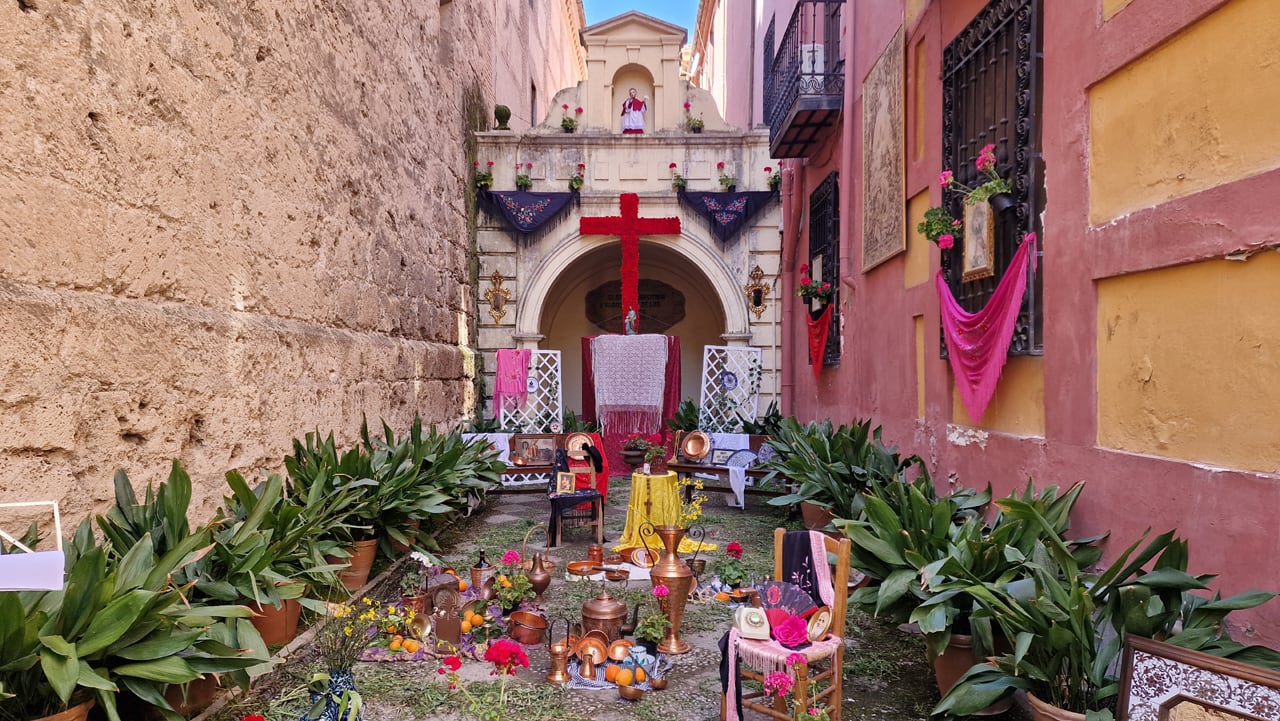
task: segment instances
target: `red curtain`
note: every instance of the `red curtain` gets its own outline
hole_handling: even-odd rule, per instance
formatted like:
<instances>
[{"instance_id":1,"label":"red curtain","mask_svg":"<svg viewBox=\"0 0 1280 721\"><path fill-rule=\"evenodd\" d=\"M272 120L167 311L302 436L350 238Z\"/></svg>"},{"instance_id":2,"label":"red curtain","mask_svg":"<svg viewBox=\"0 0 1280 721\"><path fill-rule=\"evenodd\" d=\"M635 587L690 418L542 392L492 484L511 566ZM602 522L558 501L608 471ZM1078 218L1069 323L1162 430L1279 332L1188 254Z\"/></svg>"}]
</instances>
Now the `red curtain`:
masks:
<instances>
[{"instance_id":1,"label":"red curtain","mask_svg":"<svg viewBox=\"0 0 1280 721\"><path fill-rule=\"evenodd\" d=\"M667 336L667 357L662 414L664 421L673 417L677 411L681 400L681 369L680 340L678 336ZM593 366L591 351L591 340L596 336L582 337L582 419L594 422L598 419L595 399ZM607 469L615 475L625 475L629 467L621 458L621 447L626 439L621 437L607 436L602 440ZM655 433L665 431L665 426L661 429L655 429Z\"/></svg>"}]
</instances>

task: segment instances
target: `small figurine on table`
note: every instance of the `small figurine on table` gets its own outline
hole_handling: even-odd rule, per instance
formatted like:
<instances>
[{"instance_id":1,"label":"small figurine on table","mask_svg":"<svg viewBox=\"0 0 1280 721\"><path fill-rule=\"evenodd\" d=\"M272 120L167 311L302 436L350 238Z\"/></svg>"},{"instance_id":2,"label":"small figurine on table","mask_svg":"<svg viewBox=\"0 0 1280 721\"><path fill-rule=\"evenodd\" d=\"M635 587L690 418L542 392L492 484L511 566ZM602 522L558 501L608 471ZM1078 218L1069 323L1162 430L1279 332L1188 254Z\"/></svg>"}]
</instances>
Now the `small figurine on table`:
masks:
<instances>
[{"instance_id":1,"label":"small figurine on table","mask_svg":"<svg viewBox=\"0 0 1280 721\"><path fill-rule=\"evenodd\" d=\"M633 307L626 314L624 323L626 335L633 335L637 334L637 315L636 311Z\"/></svg>"}]
</instances>

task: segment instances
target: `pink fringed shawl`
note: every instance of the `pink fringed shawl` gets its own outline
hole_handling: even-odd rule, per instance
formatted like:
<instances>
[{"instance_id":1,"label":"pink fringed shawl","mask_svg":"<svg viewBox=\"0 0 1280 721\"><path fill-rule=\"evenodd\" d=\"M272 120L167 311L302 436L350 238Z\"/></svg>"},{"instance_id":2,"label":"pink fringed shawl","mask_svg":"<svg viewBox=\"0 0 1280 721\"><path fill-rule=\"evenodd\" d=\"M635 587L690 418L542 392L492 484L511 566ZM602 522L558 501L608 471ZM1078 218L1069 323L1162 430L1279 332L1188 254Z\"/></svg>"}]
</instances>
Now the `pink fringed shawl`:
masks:
<instances>
[{"instance_id":1,"label":"pink fringed shawl","mask_svg":"<svg viewBox=\"0 0 1280 721\"><path fill-rule=\"evenodd\" d=\"M1007 354L1028 281L1028 268L1034 274L1036 235L1030 232L1024 238L988 303L976 313L969 313L960 306L953 295L941 270L936 277L936 286L940 301L941 318L949 356L958 392L971 421L979 423L995 391Z\"/></svg>"},{"instance_id":2,"label":"pink fringed shawl","mask_svg":"<svg viewBox=\"0 0 1280 721\"><path fill-rule=\"evenodd\" d=\"M532 351L528 349L498 349L496 357L496 367L493 406L494 417L499 419L504 408L521 409L526 404L528 393L527 386L529 366Z\"/></svg>"}]
</instances>

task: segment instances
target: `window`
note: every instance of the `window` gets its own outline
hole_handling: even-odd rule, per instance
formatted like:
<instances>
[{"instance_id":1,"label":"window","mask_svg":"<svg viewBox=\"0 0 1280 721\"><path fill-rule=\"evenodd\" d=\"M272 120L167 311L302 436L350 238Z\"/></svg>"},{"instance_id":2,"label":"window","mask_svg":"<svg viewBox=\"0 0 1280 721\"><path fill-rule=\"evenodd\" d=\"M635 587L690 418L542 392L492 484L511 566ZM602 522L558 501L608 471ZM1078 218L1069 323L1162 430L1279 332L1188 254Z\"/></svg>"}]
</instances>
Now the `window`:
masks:
<instances>
[{"instance_id":1,"label":"window","mask_svg":"<svg viewBox=\"0 0 1280 721\"><path fill-rule=\"evenodd\" d=\"M1033 231L1041 238L1036 255L1040 256L1044 240L1039 221L1044 205L1040 115L1042 78L1041 28L1042 0L992 0L943 51L943 167L954 172L957 181L972 186L980 183L974 162L981 148L988 143L996 145L997 173L1011 181L1016 206L997 217L994 233L994 276L966 282L961 280L962 244L943 256L943 268L953 293L963 308L976 312L989 300L1024 234ZM1042 271L1035 273L1015 327L1009 355L1037 355L1043 353ZM943 199L954 218L963 217L963 197L947 191Z\"/></svg>"},{"instance_id":2,"label":"window","mask_svg":"<svg viewBox=\"0 0 1280 721\"><path fill-rule=\"evenodd\" d=\"M839 366L841 351L839 302L840 288L838 172L832 171L810 196L809 223L809 264L816 279L831 283L833 292L829 300L831 308L830 317L831 331L828 335L823 358L823 367Z\"/></svg>"},{"instance_id":3,"label":"window","mask_svg":"<svg viewBox=\"0 0 1280 721\"><path fill-rule=\"evenodd\" d=\"M535 127L539 124L540 120L538 112L538 105L536 84L531 83L530 104L530 126Z\"/></svg>"}]
</instances>

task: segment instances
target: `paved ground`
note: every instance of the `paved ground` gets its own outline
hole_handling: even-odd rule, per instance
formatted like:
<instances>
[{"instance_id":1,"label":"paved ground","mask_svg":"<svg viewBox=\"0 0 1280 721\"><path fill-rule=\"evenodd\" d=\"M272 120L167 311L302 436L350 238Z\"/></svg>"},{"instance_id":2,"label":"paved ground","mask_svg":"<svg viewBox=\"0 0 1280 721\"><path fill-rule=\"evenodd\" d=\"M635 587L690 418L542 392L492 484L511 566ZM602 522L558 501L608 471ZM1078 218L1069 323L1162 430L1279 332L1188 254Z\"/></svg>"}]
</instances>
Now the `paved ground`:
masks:
<instances>
[{"instance_id":1,"label":"paved ground","mask_svg":"<svg viewBox=\"0 0 1280 721\"><path fill-rule=\"evenodd\" d=\"M667 690L650 692L638 704L620 701L615 691L574 691L553 686L544 680L550 662L544 649L529 647L530 669L521 671L509 688L509 719L590 719L594 721L710 721L718 718L720 689L718 677L719 652L716 643L729 624L730 610L714 602L688 604L683 636L694 647L690 653L673 657L674 668ZM924 721L938 697L920 639L856 612L849 615L845 672L845 719ZM356 678L365 701L365 721L446 720L472 718L459 710L466 699L447 691L433 661L417 663L358 664ZM442 534L443 558L460 569L472 565L479 548L485 548L491 560L510 547L518 549L529 528L546 523L549 508L544 495L504 494L491 495L484 511L451 527ZM238 721L244 714L263 713L270 721L297 720L306 709L304 682L320 666L305 646L277 670L256 682L254 692L212 715L213 721ZM779 525L795 525L778 510L750 497L746 511L724 507L722 497L713 494L704 518L710 540L722 545L735 539L744 545L749 572L760 574L771 571L772 529ZM585 559L590 534L585 529L568 532L565 545L549 553L560 569L546 595L549 617L580 616L581 601L599 592L599 583L569 583L562 574L566 561ZM617 540L625 520L628 482L615 479L606 508L606 538ZM491 682L487 664L469 661L462 671L470 686ZM644 588L610 589L630 604L649 601L647 583ZM371 593L380 598L393 598L397 573ZM526 549L543 551L540 539ZM1006 719L1023 718L1016 708Z\"/></svg>"}]
</instances>

